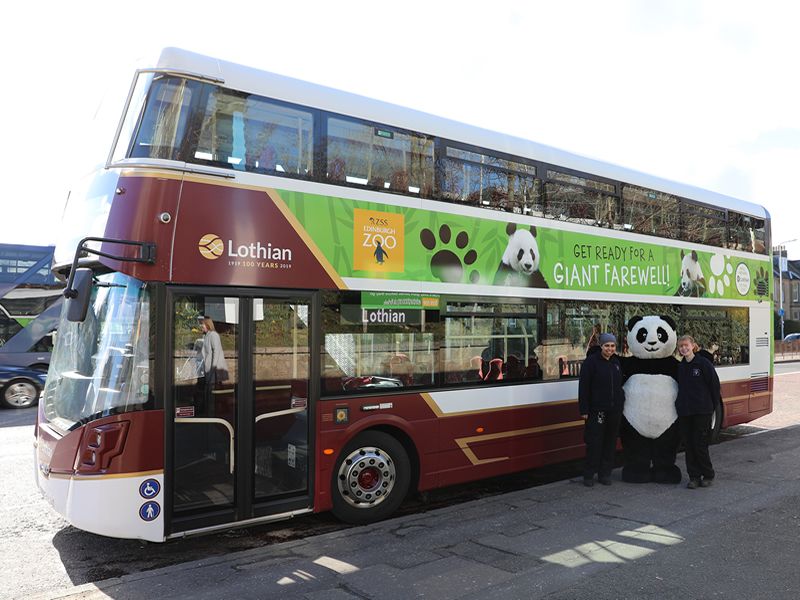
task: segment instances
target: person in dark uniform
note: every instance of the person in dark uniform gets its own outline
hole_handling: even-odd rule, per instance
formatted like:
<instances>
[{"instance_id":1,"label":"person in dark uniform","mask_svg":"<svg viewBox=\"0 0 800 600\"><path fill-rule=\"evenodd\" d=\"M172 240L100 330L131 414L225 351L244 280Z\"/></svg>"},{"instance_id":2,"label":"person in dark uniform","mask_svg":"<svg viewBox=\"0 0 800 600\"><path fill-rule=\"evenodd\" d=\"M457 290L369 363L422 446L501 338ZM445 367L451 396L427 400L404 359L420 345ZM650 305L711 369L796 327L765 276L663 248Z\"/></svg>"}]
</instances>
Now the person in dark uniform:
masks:
<instances>
[{"instance_id":1,"label":"person in dark uniform","mask_svg":"<svg viewBox=\"0 0 800 600\"><path fill-rule=\"evenodd\" d=\"M590 487L594 485L594 474L598 474L598 481L604 485L611 485L611 474L624 401L623 381L621 364L616 354L616 337L610 333L599 334L599 345L589 348L586 358L581 367L579 383L579 409L581 416L585 421L584 438L586 445L586 457L583 479L584 486Z\"/></svg>"},{"instance_id":2,"label":"person in dark uniform","mask_svg":"<svg viewBox=\"0 0 800 600\"><path fill-rule=\"evenodd\" d=\"M694 354L705 358L714 365L715 361L714 354L719 346L714 342L710 345L711 350L704 348L696 342L694 349Z\"/></svg>"},{"instance_id":3,"label":"person in dark uniform","mask_svg":"<svg viewBox=\"0 0 800 600\"><path fill-rule=\"evenodd\" d=\"M688 489L711 486L715 475L708 448L711 432L712 416L721 400L719 379L712 363L702 356L694 353L695 342L692 336L684 335L677 341L678 353L683 357L678 366L678 394L675 402L679 425L685 448L686 467L689 478Z\"/></svg>"}]
</instances>

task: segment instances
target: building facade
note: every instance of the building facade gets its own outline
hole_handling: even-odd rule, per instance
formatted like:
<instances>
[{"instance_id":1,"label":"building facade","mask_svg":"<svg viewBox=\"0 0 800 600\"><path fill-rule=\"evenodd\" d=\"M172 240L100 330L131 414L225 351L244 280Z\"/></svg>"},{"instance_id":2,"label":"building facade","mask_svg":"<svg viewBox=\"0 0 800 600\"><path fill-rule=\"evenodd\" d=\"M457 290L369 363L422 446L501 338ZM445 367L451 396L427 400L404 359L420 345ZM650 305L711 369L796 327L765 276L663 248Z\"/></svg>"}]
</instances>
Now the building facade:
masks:
<instances>
[{"instance_id":1,"label":"building facade","mask_svg":"<svg viewBox=\"0 0 800 600\"><path fill-rule=\"evenodd\" d=\"M780 252L776 249L773 259L774 299L775 312L779 315L782 306L784 313L784 322L790 320L800 322L800 260L786 260L786 267L781 277L780 270ZM780 331L775 331L775 337L780 338ZM781 283L784 291L781 297Z\"/></svg>"}]
</instances>

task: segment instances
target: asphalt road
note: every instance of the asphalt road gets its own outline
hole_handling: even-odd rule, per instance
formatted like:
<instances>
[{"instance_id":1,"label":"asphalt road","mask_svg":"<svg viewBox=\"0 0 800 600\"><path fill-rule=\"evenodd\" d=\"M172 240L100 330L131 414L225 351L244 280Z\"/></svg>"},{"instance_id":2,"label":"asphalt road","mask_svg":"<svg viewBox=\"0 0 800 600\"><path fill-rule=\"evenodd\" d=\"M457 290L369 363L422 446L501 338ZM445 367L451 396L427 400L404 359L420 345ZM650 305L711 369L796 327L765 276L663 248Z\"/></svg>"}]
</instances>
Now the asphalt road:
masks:
<instances>
[{"instance_id":1,"label":"asphalt road","mask_svg":"<svg viewBox=\"0 0 800 600\"><path fill-rule=\"evenodd\" d=\"M107 538L77 530L58 517L41 497L34 485L32 448L34 409L22 410L0 410L0 508L2 518L0 522L0 564L4 565L4 576L0 581L0 598L19 598L71 585L78 585L212 557L319 534L348 529L328 514L313 515L292 521L159 544ZM569 463L557 466L433 492L424 498L412 498L402 507L401 514L421 513L445 506L574 477L579 471L578 465ZM800 423L800 402L796 401L800 377L800 363L776 365L776 388L773 413L752 423L725 430L725 440Z\"/></svg>"}]
</instances>

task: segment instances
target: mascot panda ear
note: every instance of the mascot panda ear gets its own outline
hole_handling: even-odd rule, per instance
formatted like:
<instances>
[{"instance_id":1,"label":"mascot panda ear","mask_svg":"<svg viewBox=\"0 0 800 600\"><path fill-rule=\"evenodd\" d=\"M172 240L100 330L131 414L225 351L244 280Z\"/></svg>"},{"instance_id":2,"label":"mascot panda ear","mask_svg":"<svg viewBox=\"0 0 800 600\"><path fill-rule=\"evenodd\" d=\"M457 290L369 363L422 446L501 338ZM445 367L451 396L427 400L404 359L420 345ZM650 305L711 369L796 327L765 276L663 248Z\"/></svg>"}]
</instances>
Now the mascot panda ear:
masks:
<instances>
[{"instance_id":1,"label":"mascot panda ear","mask_svg":"<svg viewBox=\"0 0 800 600\"><path fill-rule=\"evenodd\" d=\"M632 331L635 326L639 321L643 320L643 316L634 316L629 320L627 325L628 331Z\"/></svg>"},{"instance_id":2,"label":"mascot panda ear","mask_svg":"<svg viewBox=\"0 0 800 600\"><path fill-rule=\"evenodd\" d=\"M530 228L531 234L535 237L537 233L535 225L531 225Z\"/></svg>"},{"instance_id":3,"label":"mascot panda ear","mask_svg":"<svg viewBox=\"0 0 800 600\"><path fill-rule=\"evenodd\" d=\"M676 323L671 317L663 315L661 315L660 318L671 326L673 330L677 333L677 327Z\"/></svg>"},{"instance_id":4,"label":"mascot panda ear","mask_svg":"<svg viewBox=\"0 0 800 600\"><path fill-rule=\"evenodd\" d=\"M508 236L512 236L516 230L516 224L512 222L511 222L507 224L506 231Z\"/></svg>"},{"instance_id":5,"label":"mascot panda ear","mask_svg":"<svg viewBox=\"0 0 800 600\"><path fill-rule=\"evenodd\" d=\"M694 262L698 262L698 256L696 251L694 249L691 254L691 257Z\"/></svg>"}]
</instances>

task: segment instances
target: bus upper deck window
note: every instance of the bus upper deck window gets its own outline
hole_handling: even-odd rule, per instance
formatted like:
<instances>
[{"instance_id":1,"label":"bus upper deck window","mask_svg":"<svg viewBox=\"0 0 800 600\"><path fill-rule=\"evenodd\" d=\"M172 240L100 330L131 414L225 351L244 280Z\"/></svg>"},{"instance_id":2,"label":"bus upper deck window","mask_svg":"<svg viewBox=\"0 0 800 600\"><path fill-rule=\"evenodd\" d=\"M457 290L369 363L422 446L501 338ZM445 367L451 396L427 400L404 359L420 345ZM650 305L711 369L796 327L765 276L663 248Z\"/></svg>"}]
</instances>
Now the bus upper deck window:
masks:
<instances>
[{"instance_id":1,"label":"bus upper deck window","mask_svg":"<svg viewBox=\"0 0 800 600\"><path fill-rule=\"evenodd\" d=\"M151 158L177 160L187 134L191 105L201 83L177 77L140 72L135 83L112 158L112 162L127 158Z\"/></svg>"}]
</instances>

